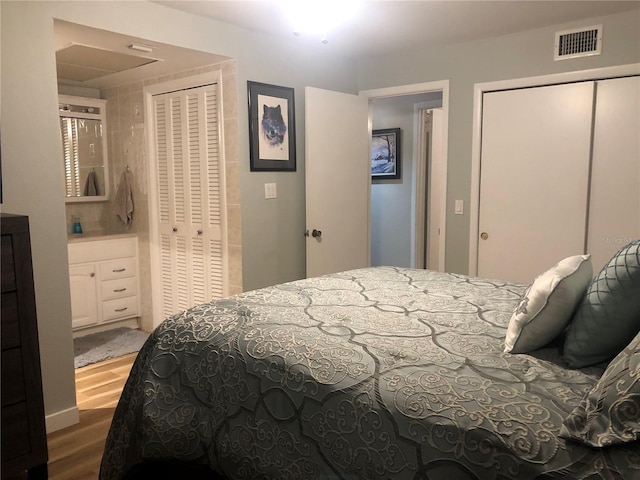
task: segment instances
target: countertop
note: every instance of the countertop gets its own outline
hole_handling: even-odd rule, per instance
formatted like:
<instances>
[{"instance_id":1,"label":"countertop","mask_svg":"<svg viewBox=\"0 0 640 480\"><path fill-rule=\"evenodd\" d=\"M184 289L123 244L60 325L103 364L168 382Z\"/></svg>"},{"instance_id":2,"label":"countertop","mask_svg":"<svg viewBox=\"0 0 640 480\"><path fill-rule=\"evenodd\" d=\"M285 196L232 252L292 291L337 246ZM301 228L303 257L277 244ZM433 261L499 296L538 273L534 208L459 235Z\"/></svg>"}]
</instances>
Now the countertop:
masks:
<instances>
[{"instance_id":1,"label":"countertop","mask_svg":"<svg viewBox=\"0 0 640 480\"><path fill-rule=\"evenodd\" d=\"M68 234L68 243L90 242L91 241L106 240L122 238L135 237L138 235L135 233L109 234L100 234L84 233L82 234Z\"/></svg>"}]
</instances>

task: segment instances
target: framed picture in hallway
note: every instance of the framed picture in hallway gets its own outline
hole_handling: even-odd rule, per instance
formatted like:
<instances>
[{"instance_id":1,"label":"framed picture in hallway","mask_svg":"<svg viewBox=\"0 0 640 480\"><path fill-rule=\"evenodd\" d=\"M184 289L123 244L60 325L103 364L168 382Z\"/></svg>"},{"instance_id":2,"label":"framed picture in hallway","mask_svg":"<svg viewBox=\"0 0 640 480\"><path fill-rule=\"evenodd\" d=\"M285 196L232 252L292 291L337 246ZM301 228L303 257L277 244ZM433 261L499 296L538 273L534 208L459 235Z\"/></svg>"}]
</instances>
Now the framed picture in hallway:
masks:
<instances>
[{"instance_id":1,"label":"framed picture in hallway","mask_svg":"<svg viewBox=\"0 0 640 480\"><path fill-rule=\"evenodd\" d=\"M371 171L372 179L382 180L393 179L399 179L401 176L401 128L392 128L386 129L373 130L372 134L371 155Z\"/></svg>"},{"instance_id":2,"label":"framed picture in hallway","mask_svg":"<svg viewBox=\"0 0 640 480\"><path fill-rule=\"evenodd\" d=\"M248 81L249 130L250 140L250 171L296 171L294 88L289 88Z\"/></svg>"}]
</instances>

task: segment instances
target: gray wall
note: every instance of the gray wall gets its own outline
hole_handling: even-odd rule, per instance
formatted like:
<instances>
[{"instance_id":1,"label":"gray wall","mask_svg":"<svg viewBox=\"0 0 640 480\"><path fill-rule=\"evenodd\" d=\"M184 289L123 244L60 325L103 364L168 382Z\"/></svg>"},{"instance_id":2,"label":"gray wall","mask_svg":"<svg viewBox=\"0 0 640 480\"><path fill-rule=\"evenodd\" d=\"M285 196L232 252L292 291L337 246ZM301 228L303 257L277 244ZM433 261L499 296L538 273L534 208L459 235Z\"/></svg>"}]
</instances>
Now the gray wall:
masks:
<instances>
[{"instance_id":1,"label":"gray wall","mask_svg":"<svg viewBox=\"0 0 640 480\"><path fill-rule=\"evenodd\" d=\"M358 75L358 88L364 90L449 79L450 85L447 202L446 270L451 272L468 273L470 216L468 207L470 198L473 105L473 88L476 83L536 76L555 73L575 71L640 62L640 14L636 11L616 15L597 18L475 42L412 49L400 55L396 54L371 58L359 62ZM603 47L601 55L560 61L553 61L554 33L558 30L591 25L603 23ZM464 215L453 215L454 199L464 199L466 208Z\"/></svg>"},{"instance_id":2,"label":"gray wall","mask_svg":"<svg viewBox=\"0 0 640 480\"><path fill-rule=\"evenodd\" d=\"M447 192L447 219L446 270L452 272L467 273L469 260L469 209L465 208L465 215L453 215L454 199L463 199L468 207L471 181L471 140L473 120L473 86L477 83L591 69L640 62L640 14L636 11L510 35L503 37L469 43L413 49L401 55L383 56L360 61L358 71L358 88L362 90L449 79L450 83L449 98L449 154ZM554 62L553 56L554 33L558 30L591 25L603 23L603 46L601 55Z\"/></svg>"},{"instance_id":3,"label":"gray wall","mask_svg":"<svg viewBox=\"0 0 640 480\"><path fill-rule=\"evenodd\" d=\"M328 57L319 46L301 44L294 36L278 39L246 31L237 27L186 14L149 2L21 2L1 1L0 5L1 31L1 118L4 201L2 211L29 215L31 220L35 285L40 338L46 415L62 412L75 406L72 344L62 164L57 112L57 85L53 37L54 18L164 43L225 55L237 59L239 92L238 105L246 105L246 81L250 80L295 87L296 104L298 168L296 173L250 173L248 154L248 121L246 108L239 107L239 155L241 166L244 290L304 277L305 272L304 215L304 85L355 93L357 73L354 62ZM277 182L279 199L264 201L264 182Z\"/></svg>"},{"instance_id":4,"label":"gray wall","mask_svg":"<svg viewBox=\"0 0 640 480\"><path fill-rule=\"evenodd\" d=\"M371 192L371 266L387 265L410 267L411 201L411 186L413 181L412 170L414 129L413 124L413 102L410 97L401 96L374 100L372 104L372 129L401 128L401 178L389 180L372 179Z\"/></svg>"},{"instance_id":5,"label":"gray wall","mask_svg":"<svg viewBox=\"0 0 640 480\"><path fill-rule=\"evenodd\" d=\"M375 99L371 102L372 122L372 129L401 128L401 178L390 180L372 180L371 193L371 266L387 265L405 267L411 267L412 225L413 221L412 200L414 179L413 175L414 161L414 106L440 96L439 94L424 94L422 95L409 95Z\"/></svg>"},{"instance_id":6,"label":"gray wall","mask_svg":"<svg viewBox=\"0 0 640 480\"><path fill-rule=\"evenodd\" d=\"M398 267L411 267L414 227L413 198L415 194L414 162L416 153L414 149L415 139L415 109L417 104L424 108L436 108L442 106L442 92L430 93L373 99L371 103L371 121L373 130L384 128L400 128L402 165L400 180L372 180L371 191L371 266L390 265Z\"/></svg>"}]
</instances>

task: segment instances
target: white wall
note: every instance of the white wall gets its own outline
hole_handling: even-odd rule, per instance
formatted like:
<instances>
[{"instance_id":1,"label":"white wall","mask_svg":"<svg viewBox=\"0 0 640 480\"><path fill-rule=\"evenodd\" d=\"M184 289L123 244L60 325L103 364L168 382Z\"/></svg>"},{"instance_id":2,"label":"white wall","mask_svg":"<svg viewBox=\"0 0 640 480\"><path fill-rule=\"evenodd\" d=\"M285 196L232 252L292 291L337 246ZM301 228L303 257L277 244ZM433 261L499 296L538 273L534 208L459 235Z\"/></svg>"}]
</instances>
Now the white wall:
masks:
<instances>
[{"instance_id":1,"label":"white wall","mask_svg":"<svg viewBox=\"0 0 640 480\"><path fill-rule=\"evenodd\" d=\"M46 415L51 416L75 407L73 362L62 167L57 111L57 85L53 36L54 18L159 42L228 56L237 59L238 120L224 128L237 128L239 140L237 147L241 166L243 257L244 289L250 289L303 277L305 272L304 215L304 132L303 87L307 85L356 93L356 69L351 61L329 58L320 48L301 44L294 36L278 39L246 31L237 27L172 10L154 3L137 1L45 2L1 1L0 5L1 31L1 104L2 157L4 200L2 211L29 215L31 220L34 270ZM296 105L298 168L296 173L249 173L248 120L246 105L246 80L251 80L296 88ZM264 201L264 182L277 182L279 199Z\"/></svg>"},{"instance_id":2,"label":"white wall","mask_svg":"<svg viewBox=\"0 0 640 480\"><path fill-rule=\"evenodd\" d=\"M470 216L468 207L462 215L453 215L454 199L463 199L467 207L470 197L473 107L473 88L476 83L598 68L640 62L640 12L633 11L620 14L596 18L480 41L442 46L427 46L421 49L415 48L403 53L370 58L359 62L358 75L358 88L364 90L450 79L447 212L446 253L446 271L468 273L469 235ZM603 47L601 55L553 62L554 33L558 30L591 25L603 23Z\"/></svg>"}]
</instances>

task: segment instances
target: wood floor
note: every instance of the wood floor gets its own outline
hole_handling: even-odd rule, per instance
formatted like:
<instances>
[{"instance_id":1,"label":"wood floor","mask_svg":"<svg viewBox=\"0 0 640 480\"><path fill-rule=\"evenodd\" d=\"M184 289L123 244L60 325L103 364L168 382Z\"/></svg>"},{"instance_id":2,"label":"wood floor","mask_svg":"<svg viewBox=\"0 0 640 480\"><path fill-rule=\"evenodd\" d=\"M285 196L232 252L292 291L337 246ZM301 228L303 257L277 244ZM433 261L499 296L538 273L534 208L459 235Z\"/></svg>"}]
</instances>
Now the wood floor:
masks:
<instances>
[{"instance_id":1,"label":"wood floor","mask_svg":"<svg viewBox=\"0 0 640 480\"><path fill-rule=\"evenodd\" d=\"M106 438L116 405L137 353L126 356L87 366L76 370L76 390L77 404L80 411L80 423L48 435L49 480L97 480Z\"/></svg>"}]
</instances>

